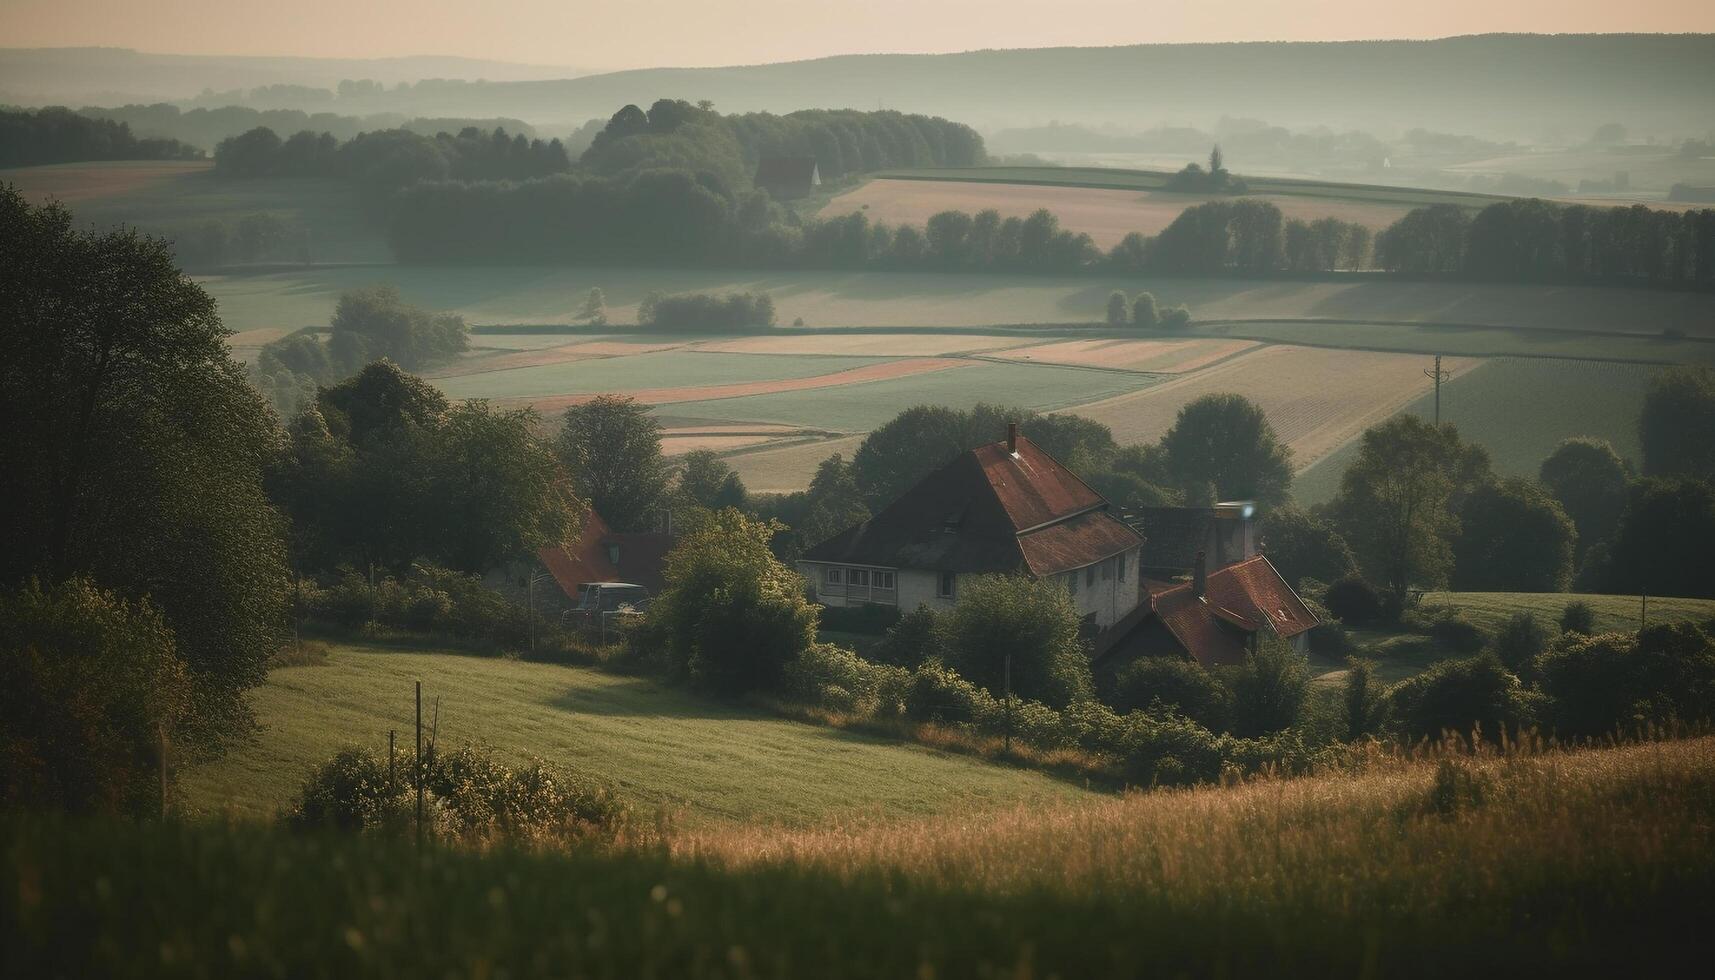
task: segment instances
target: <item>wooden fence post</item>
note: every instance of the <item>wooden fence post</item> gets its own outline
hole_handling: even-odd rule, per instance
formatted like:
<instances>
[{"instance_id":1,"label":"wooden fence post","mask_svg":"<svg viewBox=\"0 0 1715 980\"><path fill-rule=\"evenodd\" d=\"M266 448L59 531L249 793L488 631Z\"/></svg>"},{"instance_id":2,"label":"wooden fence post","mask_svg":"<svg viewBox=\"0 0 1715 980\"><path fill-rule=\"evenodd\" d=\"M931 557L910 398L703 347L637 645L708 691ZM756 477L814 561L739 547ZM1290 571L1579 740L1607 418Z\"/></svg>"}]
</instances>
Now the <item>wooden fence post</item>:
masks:
<instances>
[{"instance_id":1,"label":"wooden fence post","mask_svg":"<svg viewBox=\"0 0 1715 980\"><path fill-rule=\"evenodd\" d=\"M423 835L424 792L422 766L422 752L421 683L419 679L416 683L415 752L414 778L416 794L416 839L418 850L421 850Z\"/></svg>"}]
</instances>

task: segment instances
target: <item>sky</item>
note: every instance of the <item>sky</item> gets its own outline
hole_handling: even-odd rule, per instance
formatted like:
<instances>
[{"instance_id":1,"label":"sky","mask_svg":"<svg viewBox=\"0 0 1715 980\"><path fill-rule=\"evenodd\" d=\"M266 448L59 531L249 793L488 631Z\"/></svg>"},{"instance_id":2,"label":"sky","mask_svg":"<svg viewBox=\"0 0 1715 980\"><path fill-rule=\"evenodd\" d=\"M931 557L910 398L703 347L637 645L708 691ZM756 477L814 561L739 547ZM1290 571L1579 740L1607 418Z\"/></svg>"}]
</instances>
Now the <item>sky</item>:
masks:
<instances>
[{"instance_id":1,"label":"sky","mask_svg":"<svg viewBox=\"0 0 1715 980\"><path fill-rule=\"evenodd\" d=\"M0 0L0 47L111 46L163 53L369 57L433 54L593 69L748 64L867 52L936 52L1067 45L1086 46L1161 42L1421 38L1499 31L1548 33L1715 32L1715 2L1708 0L1440 0L1422 5L1378 0L832 0L319 0Z\"/></svg>"}]
</instances>

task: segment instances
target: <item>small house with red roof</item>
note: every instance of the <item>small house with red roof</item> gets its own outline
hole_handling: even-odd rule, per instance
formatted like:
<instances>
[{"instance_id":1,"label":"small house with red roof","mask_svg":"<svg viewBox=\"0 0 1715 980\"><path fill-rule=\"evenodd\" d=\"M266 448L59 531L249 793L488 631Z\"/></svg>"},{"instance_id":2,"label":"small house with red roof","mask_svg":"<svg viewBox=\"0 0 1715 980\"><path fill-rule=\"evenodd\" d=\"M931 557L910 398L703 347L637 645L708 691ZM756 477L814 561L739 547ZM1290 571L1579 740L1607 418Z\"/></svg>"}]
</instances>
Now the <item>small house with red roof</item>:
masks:
<instances>
[{"instance_id":1,"label":"small house with red roof","mask_svg":"<svg viewBox=\"0 0 1715 980\"><path fill-rule=\"evenodd\" d=\"M1206 668L1239 663L1256 647L1259 637L1270 635L1289 641L1302 652L1317 618L1263 554L1250 554L1210 572L1202 555L1189 581L1176 583L1146 581L1147 597L1139 606L1095 639L1093 660L1099 672L1115 673L1125 664L1143 656L1185 656Z\"/></svg>"},{"instance_id":2,"label":"small house with red roof","mask_svg":"<svg viewBox=\"0 0 1715 980\"><path fill-rule=\"evenodd\" d=\"M539 614L579 605L585 585L622 583L643 586L652 598L663 589L666 557L676 540L672 534L657 532L614 532L594 509L587 510L577 538L565 544L539 549L536 556L540 566L514 566L489 574L488 585L514 595L522 601L529 596ZM531 580L541 583L544 571L558 588L550 590L539 584L532 591Z\"/></svg>"},{"instance_id":3,"label":"small house with red roof","mask_svg":"<svg viewBox=\"0 0 1715 980\"><path fill-rule=\"evenodd\" d=\"M806 551L797 566L826 606L893 605L909 611L922 605L952 607L962 582L978 575L1016 573L1063 583L1087 622L1100 629L1116 622L1138 607L1141 595L1137 570L1142 537L1113 513L1108 501L1011 425L1006 440L977 447L933 472L873 517Z\"/></svg>"}]
</instances>

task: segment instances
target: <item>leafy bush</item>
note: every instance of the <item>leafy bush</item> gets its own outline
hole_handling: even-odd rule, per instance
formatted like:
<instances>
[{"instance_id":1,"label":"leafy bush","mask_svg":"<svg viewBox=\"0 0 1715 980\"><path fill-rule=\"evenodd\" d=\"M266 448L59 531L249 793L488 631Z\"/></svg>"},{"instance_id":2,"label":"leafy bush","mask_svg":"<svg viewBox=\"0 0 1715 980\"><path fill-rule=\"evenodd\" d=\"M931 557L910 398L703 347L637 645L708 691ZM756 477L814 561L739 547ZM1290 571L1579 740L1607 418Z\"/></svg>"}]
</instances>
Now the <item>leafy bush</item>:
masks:
<instances>
[{"instance_id":1,"label":"leafy bush","mask_svg":"<svg viewBox=\"0 0 1715 980\"><path fill-rule=\"evenodd\" d=\"M1372 623L1381 618L1384 610L1381 595L1360 576L1352 575L1335 582L1328 586L1322 600L1328 611L1345 623L1351 625L1362 625Z\"/></svg>"},{"instance_id":2,"label":"leafy bush","mask_svg":"<svg viewBox=\"0 0 1715 980\"><path fill-rule=\"evenodd\" d=\"M726 331L772 327L775 323L775 308L772 298L766 293L742 292L718 296L700 293L675 296L650 296L639 306L638 321L640 326L661 330L706 331Z\"/></svg>"},{"instance_id":3,"label":"leafy bush","mask_svg":"<svg viewBox=\"0 0 1715 980\"><path fill-rule=\"evenodd\" d=\"M904 698L904 712L911 720L956 723L975 723L991 716L1000 709L999 703L986 691L960 676L957 672L938 662L932 661L921 666L911 674Z\"/></svg>"},{"instance_id":4,"label":"leafy bush","mask_svg":"<svg viewBox=\"0 0 1715 980\"><path fill-rule=\"evenodd\" d=\"M1404 734L1412 738L1438 738L1447 732L1463 735L1477 728L1491 737L1504 730L1515 731L1533 721L1532 706L1517 676L1510 672L1492 654L1469 658L1443 661L1394 686L1389 693L1390 705Z\"/></svg>"},{"instance_id":5,"label":"leafy bush","mask_svg":"<svg viewBox=\"0 0 1715 980\"><path fill-rule=\"evenodd\" d=\"M1218 680L1194 661L1177 657L1143 657L1122 668L1117 675L1109 702L1117 712L1124 713L1134 710L1147 710L1158 704L1185 716L1212 730L1224 730L1229 716L1229 692Z\"/></svg>"},{"instance_id":6,"label":"leafy bush","mask_svg":"<svg viewBox=\"0 0 1715 980\"><path fill-rule=\"evenodd\" d=\"M409 764L400 767L390 783L387 765L365 749L347 746L313 771L303 785L286 819L288 824L298 829L334 829L343 831L400 830L408 826L412 814L411 791L413 785Z\"/></svg>"},{"instance_id":7,"label":"leafy bush","mask_svg":"<svg viewBox=\"0 0 1715 980\"><path fill-rule=\"evenodd\" d=\"M1611 633L1594 636L1566 633L1535 662L1542 691L1548 696L1550 720L1556 733L1565 736L1596 736L1633 732L1644 726L1671 721L1701 721L1715 718L1715 640L1693 623L1652 626L1636 634Z\"/></svg>"},{"instance_id":8,"label":"leafy bush","mask_svg":"<svg viewBox=\"0 0 1715 980\"><path fill-rule=\"evenodd\" d=\"M1564 634L1568 632L1588 636L1594 633L1596 616L1594 607L1586 601L1578 600L1567 604L1559 620L1559 627Z\"/></svg>"},{"instance_id":9,"label":"leafy bush","mask_svg":"<svg viewBox=\"0 0 1715 980\"><path fill-rule=\"evenodd\" d=\"M1375 676L1375 665L1372 660L1351 657L1342 691L1342 702L1345 740L1354 741L1379 732L1385 721L1387 705L1385 688Z\"/></svg>"},{"instance_id":10,"label":"leafy bush","mask_svg":"<svg viewBox=\"0 0 1715 980\"><path fill-rule=\"evenodd\" d=\"M1258 648L1240 664L1222 669L1220 675L1222 683L1230 693L1230 715L1232 732L1242 736L1261 735L1281 731L1295 724L1301 712L1309 680L1308 661L1286 642L1271 637L1259 636Z\"/></svg>"},{"instance_id":11,"label":"leafy bush","mask_svg":"<svg viewBox=\"0 0 1715 980\"><path fill-rule=\"evenodd\" d=\"M158 750L162 730L177 736L193 702L192 685L176 649L173 632L149 602L132 603L81 578L45 587L33 579L17 592L0 595L0 807L48 807L87 812L141 814L159 809Z\"/></svg>"},{"instance_id":12,"label":"leafy bush","mask_svg":"<svg viewBox=\"0 0 1715 980\"><path fill-rule=\"evenodd\" d=\"M911 673L902 668L871 663L853 652L831 644L819 643L806 650L784 668L780 692L801 703L841 713L869 716L897 716L903 707Z\"/></svg>"},{"instance_id":13,"label":"leafy bush","mask_svg":"<svg viewBox=\"0 0 1715 980\"><path fill-rule=\"evenodd\" d=\"M436 796L445 820L455 831L468 835L498 835L508 837L527 837L545 834L579 836L613 829L624 813L611 788L600 781L535 758L516 768L501 764L483 749L468 746L434 759L426 777L426 786Z\"/></svg>"},{"instance_id":14,"label":"leafy bush","mask_svg":"<svg viewBox=\"0 0 1715 980\"><path fill-rule=\"evenodd\" d=\"M1503 664L1513 671L1521 674L1531 670L1535 660L1548 646L1551 637L1538 623L1534 615L1528 612L1518 612L1509 617L1494 637L1495 652Z\"/></svg>"},{"instance_id":15,"label":"leafy bush","mask_svg":"<svg viewBox=\"0 0 1715 980\"><path fill-rule=\"evenodd\" d=\"M1011 658L1011 690L1018 697L1038 699L1058 708L1090 696L1093 686L1089 662L1078 633L1079 614L1066 590L1057 583L1015 576L983 576L961 586L959 599L946 620L947 664L997 696L1004 691L1006 657Z\"/></svg>"},{"instance_id":16,"label":"leafy bush","mask_svg":"<svg viewBox=\"0 0 1715 980\"><path fill-rule=\"evenodd\" d=\"M413 564L403 581L387 575L372 585L364 576L348 569L328 588L306 587L303 604L307 617L346 629L375 626L437 636L487 642L514 649L526 643L529 635L529 610L485 585L476 577L422 562Z\"/></svg>"},{"instance_id":17,"label":"leafy bush","mask_svg":"<svg viewBox=\"0 0 1715 980\"><path fill-rule=\"evenodd\" d=\"M872 650L872 660L914 669L929 660L943 658L945 651L943 616L930 606L921 604L917 609L902 616L889 627L883 639Z\"/></svg>"},{"instance_id":18,"label":"leafy bush","mask_svg":"<svg viewBox=\"0 0 1715 980\"><path fill-rule=\"evenodd\" d=\"M1446 612L1436 617L1428 624L1427 632L1437 647L1456 653L1471 654L1482 650L1488 643L1488 635L1468 619L1454 612Z\"/></svg>"}]
</instances>

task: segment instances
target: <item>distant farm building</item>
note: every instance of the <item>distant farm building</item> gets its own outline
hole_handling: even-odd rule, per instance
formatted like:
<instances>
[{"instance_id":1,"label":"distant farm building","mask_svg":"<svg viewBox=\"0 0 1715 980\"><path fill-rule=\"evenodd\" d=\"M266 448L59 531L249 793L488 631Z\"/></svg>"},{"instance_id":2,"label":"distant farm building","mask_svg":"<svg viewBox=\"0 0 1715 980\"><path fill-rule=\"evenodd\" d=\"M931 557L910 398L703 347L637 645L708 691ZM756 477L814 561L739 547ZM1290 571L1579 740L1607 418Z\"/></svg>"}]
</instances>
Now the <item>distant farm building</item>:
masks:
<instances>
[{"instance_id":1,"label":"distant farm building","mask_svg":"<svg viewBox=\"0 0 1715 980\"><path fill-rule=\"evenodd\" d=\"M672 534L659 532L614 532L593 509L587 511L577 538L567 544L539 549L534 563L516 564L487 576L487 583L521 601L532 602L537 613L553 618L581 604L585 586L627 584L641 586L653 597L663 589L666 557L676 540Z\"/></svg>"},{"instance_id":2,"label":"distant farm building","mask_svg":"<svg viewBox=\"0 0 1715 980\"><path fill-rule=\"evenodd\" d=\"M805 196L821 183L818 165L815 157L765 156L760 159L754 180L755 186L779 198L792 198Z\"/></svg>"}]
</instances>

